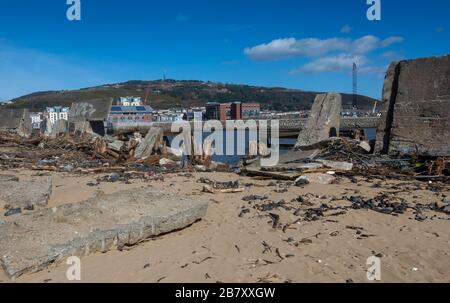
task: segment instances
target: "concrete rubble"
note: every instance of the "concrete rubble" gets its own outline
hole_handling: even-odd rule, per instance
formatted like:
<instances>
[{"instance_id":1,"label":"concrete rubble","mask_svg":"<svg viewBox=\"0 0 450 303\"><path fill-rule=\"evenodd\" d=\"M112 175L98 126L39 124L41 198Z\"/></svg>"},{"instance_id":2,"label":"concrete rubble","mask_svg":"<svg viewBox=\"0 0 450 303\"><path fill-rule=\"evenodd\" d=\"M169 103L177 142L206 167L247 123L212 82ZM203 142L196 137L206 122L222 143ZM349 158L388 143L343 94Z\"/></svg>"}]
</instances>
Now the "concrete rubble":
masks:
<instances>
[{"instance_id":1,"label":"concrete rubble","mask_svg":"<svg viewBox=\"0 0 450 303\"><path fill-rule=\"evenodd\" d=\"M69 122L71 131L75 132L86 133L84 132L94 133L104 137L105 132L104 123L106 122L111 110L112 100L89 100L91 101L74 102L71 107L69 115Z\"/></svg>"},{"instance_id":2,"label":"concrete rubble","mask_svg":"<svg viewBox=\"0 0 450 303\"><path fill-rule=\"evenodd\" d=\"M332 161L319 159L316 161L318 162L329 168L336 170L345 171L350 171L352 170L354 166L353 163L343 162Z\"/></svg>"},{"instance_id":3,"label":"concrete rubble","mask_svg":"<svg viewBox=\"0 0 450 303\"><path fill-rule=\"evenodd\" d=\"M296 149L302 149L303 147L312 145L332 137L339 137L342 106L342 95L335 93L329 93L327 94L323 94L317 95L311 111L311 115L307 122L305 128L301 131L296 144Z\"/></svg>"},{"instance_id":4,"label":"concrete rubble","mask_svg":"<svg viewBox=\"0 0 450 303\"><path fill-rule=\"evenodd\" d=\"M295 182L296 185L312 184L316 184L327 185L332 184L336 182L336 178L335 176L331 174L319 173L312 173L299 177Z\"/></svg>"},{"instance_id":5,"label":"concrete rubble","mask_svg":"<svg viewBox=\"0 0 450 303\"><path fill-rule=\"evenodd\" d=\"M20 216L13 222L6 222L0 226L0 261L7 274L12 278L16 278L23 274L40 270L53 263L60 262L71 256L83 257L89 254L108 251L134 245L147 239L166 233L184 228L201 219L206 214L208 203L182 197L153 191L149 188L140 190L125 191L111 195L104 195L80 203L70 204L51 209L46 209Z\"/></svg>"},{"instance_id":6,"label":"concrete rubble","mask_svg":"<svg viewBox=\"0 0 450 303\"><path fill-rule=\"evenodd\" d=\"M346 177L348 182L357 183L356 177L365 177L367 182L375 179L420 180L434 191L437 181L448 182L450 171L449 79L448 56L393 63L387 73L384 89L382 111L383 117L376 150L387 155L373 154L373 141L369 144L361 135L354 139L339 136L342 104L341 95L334 93L317 95L307 127L300 133L296 147L282 155L278 165L271 167L262 167L258 157L270 156L269 146L255 141L250 143L251 156L234 167L214 161L211 154L212 143L206 141L204 155L186 156L183 149L175 149L167 146L162 128L152 127L144 139L140 133L108 135L104 134L104 122L109 112L107 107L96 102L73 103L69 124L62 122L54 125L50 136L35 136L23 138L24 130L11 133L10 129L25 129L19 115L16 120L7 119L12 127L0 128L0 164L0 169L30 169L43 175L26 180L10 175L0 175L0 202L9 204L4 208L6 221L0 221L0 263L10 277L14 278L27 273L41 270L70 256L81 256L132 246L153 237L189 226L206 215L208 204L191 198L163 193L144 188L107 195L100 195L81 203L67 204L57 208L45 208L52 192L52 180L48 171L98 176L88 186L96 187L103 182L131 184L132 179L148 182L165 180L166 174L177 173L192 179L194 171L204 173L231 172L270 181L276 193L287 193L289 186L306 187L313 184L325 186L341 182ZM435 211L445 214L450 214L450 200L443 197L442 202L416 206L409 205L394 193L378 195L370 199L358 196L340 197L351 204L343 207L322 203L320 207L308 207L308 198L300 197L291 201L271 201L269 196L248 195L244 198L257 212L266 212L274 229L288 228L290 223L282 226L283 220L274 210L287 211L305 221L314 221L329 215L338 215L353 209L368 209L385 214L397 215L413 209L418 221L426 220L423 211ZM198 195L238 194L246 191L255 184L241 184L240 180L224 182L211 180L203 176L196 182L201 184ZM415 157L395 157L399 155L426 156L425 160ZM244 208L238 216L242 217L249 213L250 209ZM187 144L186 149L191 151L198 147ZM298 203L310 208L298 209Z\"/></svg>"},{"instance_id":7,"label":"concrete rubble","mask_svg":"<svg viewBox=\"0 0 450 303\"><path fill-rule=\"evenodd\" d=\"M8 109L0 108L0 131L12 131L23 137L30 137L32 130L32 125L31 120L28 109Z\"/></svg>"},{"instance_id":8,"label":"concrete rubble","mask_svg":"<svg viewBox=\"0 0 450 303\"><path fill-rule=\"evenodd\" d=\"M279 165L275 167L261 167L259 159L250 159L244 162L243 173L252 176L282 180L298 180L299 175L322 174L332 169L336 174L349 176L356 174L394 176L394 178L409 177L424 181L448 180L450 169L450 79L450 55L440 57L436 57L396 62L392 63L387 71L383 91L381 110L382 119L378 129L376 142L366 142L364 136L359 136L355 139L338 138L340 130L341 98L339 94L330 93L317 96L312 109L311 115L304 130L300 133L295 148L280 157Z\"/></svg>"},{"instance_id":9,"label":"concrete rubble","mask_svg":"<svg viewBox=\"0 0 450 303\"><path fill-rule=\"evenodd\" d=\"M385 78L381 108L382 120L379 126L377 138L376 151L394 156L401 155L408 155L431 156L437 157L450 155L450 55L445 56L395 62L390 65Z\"/></svg>"},{"instance_id":10,"label":"concrete rubble","mask_svg":"<svg viewBox=\"0 0 450 303\"><path fill-rule=\"evenodd\" d=\"M154 154L155 149L159 149L161 145L163 142L163 130L160 128L152 127L149 131L146 136L136 149L134 155L136 159L143 159L148 157Z\"/></svg>"},{"instance_id":11,"label":"concrete rubble","mask_svg":"<svg viewBox=\"0 0 450 303\"><path fill-rule=\"evenodd\" d=\"M67 134L69 130L69 126L68 121L64 120L57 120L52 126L49 135L52 138L56 138L61 135Z\"/></svg>"}]
</instances>

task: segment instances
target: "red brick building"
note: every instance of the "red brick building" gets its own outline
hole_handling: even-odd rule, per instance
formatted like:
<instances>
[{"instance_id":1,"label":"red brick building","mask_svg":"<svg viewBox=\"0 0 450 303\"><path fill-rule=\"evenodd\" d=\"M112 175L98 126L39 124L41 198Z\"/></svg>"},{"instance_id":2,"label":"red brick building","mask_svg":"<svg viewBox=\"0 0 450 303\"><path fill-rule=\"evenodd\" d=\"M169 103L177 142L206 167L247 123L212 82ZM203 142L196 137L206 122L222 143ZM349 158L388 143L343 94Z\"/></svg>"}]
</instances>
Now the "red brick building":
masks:
<instances>
[{"instance_id":1,"label":"red brick building","mask_svg":"<svg viewBox=\"0 0 450 303\"><path fill-rule=\"evenodd\" d=\"M236 102L224 104L225 103L213 103L208 103L206 106L206 116L208 120L218 120L222 121L231 120L235 120L250 119L259 117L260 113L260 103L246 103Z\"/></svg>"},{"instance_id":2,"label":"red brick building","mask_svg":"<svg viewBox=\"0 0 450 303\"><path fill-rule=\"evenodd\" d=\"M238 102L235 102L231 104L231 120L241 120L242 118L242 103Z\"/></svg>"}]
</instances>

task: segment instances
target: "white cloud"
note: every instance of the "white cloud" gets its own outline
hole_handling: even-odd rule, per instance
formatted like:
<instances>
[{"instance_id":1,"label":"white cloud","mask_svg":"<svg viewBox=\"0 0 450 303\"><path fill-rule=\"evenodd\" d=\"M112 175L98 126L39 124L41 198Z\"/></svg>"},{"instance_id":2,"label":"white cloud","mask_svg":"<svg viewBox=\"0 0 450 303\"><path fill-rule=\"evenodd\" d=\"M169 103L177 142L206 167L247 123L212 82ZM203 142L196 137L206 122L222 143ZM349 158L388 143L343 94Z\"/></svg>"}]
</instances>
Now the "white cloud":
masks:
<instances>
[{"instance_id":1,"label":"white cloud","mask_svg":"<svg viewBox=\"0 0 450 303\"><path fill-rule=\"evenodd\" d=\"M347 24L343 26L340 31L342 33L350 33L354 30L353 29L350 25Z\"/></svg>"},{"instance_id":2,"label":"white cloud","mask_svg":"<svg viewBox=\"0 0 450 303\"><path fill-rule=\"evenodd\" d=\"M381 48L385 48L393 44L398 43L402 43L404 41L404 37L394 36L386 39L381 42Z\"/></svg>"},{"instance_id":3,"label":"white cloud","mask_svg":"<svg viewBox=\"0 0 450 303\"><path fill-rule=\"evenodd\" d=\"M320 57L335 52L343 52L356 55L363 55L380 48L385 48L395 43L403 42L403 37L390 37L384 40L372 35L368 35L355 40L342 38L319 39L315 38L298 39L293 38L277 39L265 44L261 44L244 50L245 54L250 58L254 60L263 61L284 59L292 57Z\"/></svg>"},{"instance_id":4,"label":"white cloud","mask_svg":"<svg viewBox=\"0 0 450 303\"><path fill-rule=\"evenodd\" d=\"M291 76L292 75L303 73L311 74L316 73L335 72L343 70L351 70L353 66L353 62L360 66L366 65L368 63L368 59L364 56L360 55L340 54L335 56L324 57L313 61L297 69L290 72Z\"/></svg>"},{"instance_id":5,"label":"white cloud","mask_svg":"<svg viewBox=\"0 0 450 303\"><path fill-rule=\"evenodd\" d=\"M266 44L262 44L254 47L245 49L245 54L249 57L255 60L274 60L292 57L306 56L310 57L323 55L333 50L343 50L347 48L349 41L344 39L335 38L322 40L314 38L310 38L298 40L294 38L287 38L285 39L276 39Z\"/></svg>"}]
</instances>

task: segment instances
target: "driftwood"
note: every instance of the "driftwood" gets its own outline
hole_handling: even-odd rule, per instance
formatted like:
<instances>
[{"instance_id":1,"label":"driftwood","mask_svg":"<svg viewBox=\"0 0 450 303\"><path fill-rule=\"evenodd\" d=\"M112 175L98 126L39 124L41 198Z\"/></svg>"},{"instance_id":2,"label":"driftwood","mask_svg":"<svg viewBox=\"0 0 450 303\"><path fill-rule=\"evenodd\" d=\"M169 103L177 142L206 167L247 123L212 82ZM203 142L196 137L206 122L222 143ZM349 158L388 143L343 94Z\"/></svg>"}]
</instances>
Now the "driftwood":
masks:
<instances>
[{"instance_id":1,"label":"driftwood","mask_svg":"<svg viewBox=\"0 0 450 303\"><path fill-rule=\"evenodd\" d=\"M99 168L94 168L84 169L80 168L75 170L75 172L86 174L97 173L116 172L123 172L127 169L124 167L97 167Z\"/></svg>"},{"instance_id":2,"label":"driftwood","mask_svg":"<svg viewBox=\"0 0 450 303\"><path fill-rule=\"evenodd\" d=\"M299 173L287 173L273 172L256 169L247 168L243 168L245 169L242 169L242 173L248 175L248 176L263 177L277 180L294 181L299 177Z\"/></svg>"},{"instance_id":3,"label":"driftwood","mask_svg":"<svg viewBox=\"0 0 450 303\"><path fill-rule=\"evenodd\" d=\"M219 191L222 193L240 193L245 191L245 189L243 188L239 188L235 189L225 189Z\"/></svg>"}]
</instances>

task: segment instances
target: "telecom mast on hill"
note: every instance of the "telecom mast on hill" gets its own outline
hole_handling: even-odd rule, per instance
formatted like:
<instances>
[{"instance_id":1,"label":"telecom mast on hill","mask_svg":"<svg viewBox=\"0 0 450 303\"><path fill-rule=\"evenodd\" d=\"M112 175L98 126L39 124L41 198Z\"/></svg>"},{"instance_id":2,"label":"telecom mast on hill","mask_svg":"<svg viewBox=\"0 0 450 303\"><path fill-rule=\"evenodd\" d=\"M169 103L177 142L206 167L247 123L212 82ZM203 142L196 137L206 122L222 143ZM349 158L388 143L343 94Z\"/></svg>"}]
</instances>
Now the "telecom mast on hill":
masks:
<instances>
[{"instance_id":1,"label":"telecom mast on hill","mask_svg":"<svg viewBox=\"0 0 450 303\"><path fill-rule=\"evenodd\" d=\"M358 99L357 92L358 94L357 87L357 80L358 75L357 64L355 63L353 63L353 110L357 110L358 108Z\"/></svg>"}]
</instances>

